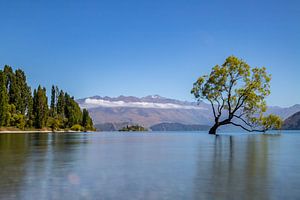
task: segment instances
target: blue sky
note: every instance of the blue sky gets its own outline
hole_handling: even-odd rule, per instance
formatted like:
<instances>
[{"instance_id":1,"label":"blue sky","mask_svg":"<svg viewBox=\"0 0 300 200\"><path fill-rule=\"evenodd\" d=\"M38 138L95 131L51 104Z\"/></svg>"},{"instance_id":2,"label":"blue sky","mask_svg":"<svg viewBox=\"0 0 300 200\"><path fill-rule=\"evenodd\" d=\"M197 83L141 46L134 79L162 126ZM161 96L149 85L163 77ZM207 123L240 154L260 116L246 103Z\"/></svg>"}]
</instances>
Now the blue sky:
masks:
<instances>
[{"instance_id":1,"label":"blue sky","mask_svg":"<svg viewBox=\"0 0 300 200\"><path fill-rule=\"evenodd\" d=\"M108 96L128 95L143 96L150 94L158 94L163 96L185 100L194 100L189 93L193 83L198 76L208 73L213 65L222 63L227 56L235 55L244 59L252 66L266 66L273 77L272 82L272 93L268 100L269 105L289 106L300 102L300 1L283 0L263 1L254 0L250 1L184 0L146 0L115 0L95 1L85 0L79 1L73 0L68 1L54 0L50 1L36 0L19 1L9 0L0 0L0 66L6 64L20 68L26 71L30 84L35 88L39 83L50 89L51 84L56 84L78 98L95 95Z\"/></svg>"}]
</instances>

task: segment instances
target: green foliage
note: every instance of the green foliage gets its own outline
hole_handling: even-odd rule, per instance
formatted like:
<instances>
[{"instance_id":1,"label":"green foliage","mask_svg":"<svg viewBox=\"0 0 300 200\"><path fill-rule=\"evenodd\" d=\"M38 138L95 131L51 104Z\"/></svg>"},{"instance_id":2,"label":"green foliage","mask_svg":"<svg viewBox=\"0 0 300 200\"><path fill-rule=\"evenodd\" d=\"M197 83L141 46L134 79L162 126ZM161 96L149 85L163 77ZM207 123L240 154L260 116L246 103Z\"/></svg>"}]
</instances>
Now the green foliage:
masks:
<instances>
[{"instance_id":1,"label":"green foliage","mask_svg":"<svg viewBox=\"0 0 300 200\"><path fill-rule=\"evenodd\" d=\"M23 114L13 114L10 119L10 126L13 126L23 130L24 129L26 124L25 117Z\"/></svg>"},{"instance_id":2,"label":"green foliage","mask_svg":"<svg viewBox=\"0 0 300 200\"><path fill-rule=\"evenodd\" d=\"M66 92L65 97L65 116L68 120L68 122L67 126L70 127L71 127L76 124L81 124L82 118L82 114L81 110L79 106L75 101L73 97L70 97Z\"/></svg>"},{"instance_id":3,"label":"green foliage","mask_svg":"<svg viewBox=\"0 0 300 200\"><path fill-rule=\"evenodd\" d=\"M53 85L51 91L51 96L50 111L50 115L51 117L55 117L57 115L57 111L55 110L57 110L56 106L57 102L56 103L57 99L56 96L57 92L56 89L58 88Z\"/></svg>"},{"instance_id":4,"label":"green foliage","mask_svg":"<svg viewBox=\"0 0 300 200\"><path fill-rule=\"evenodd\" d=\"M259 68L258 67L252 68L244 61L233 56L229 56L226 60L223 65L213 67L211 72L209 75L201 76L194 84L191 92L198 101L205 100L211 103L215 120L215 124L210 133L215 134L216 129L220 126L230 124L240 127L248 131L265 131L274 128L280 128L282 122L278 116L270 115L272 116L263 116L267 109L265 98L270 94L270 85L271 75L267 74L265 67ZM235 121L241 121L238 123Z\"/></svg>"},{"instance_id":5,"label":"green foliage","mask_svg":"<svg viewBox=\"0 0 300 200\"><path fill-rule=\"evenodd\" d=\"M0 112L0 126L16 126L23 129L27 122L29 122L29 117L32 113L31 110L33 105L29 105L32 103L31 88L27 85L25 73L19 69L14 72L11 67L6 65L2 71L0 70Z\"/></svg>"},{"instance_id":6,"label":"green foliage","mask_svg":"<svg viewBox=\"0 0 300 200\"><path fill-rule=\"evenodd\" d=\"M58 118L49 117L47 122L47 126L53 131L60 130L58 129L63 128L62 125L63 121Z\"/></svg>"},{"instance_id":7,"label":"green foliage","mask_svg":"<svg viewBox=\"0 0 300 200\"><path fill-rule=\"evenodd\" d=\"M8 103L9 99L6 88L6 78L3 72L0 69L0 128L1 126L5 126L7 125L8 109L9 104Z\"/></svg>"},{"instance_id":8,"label":"green foliage","mask_svg":"<svg viewBox=\"0 0 300 200\"><path fill-rule=\"evenodd\" d=\"M48 105L46 93L46 89L39 86L37 90L34 90L33 105L33 113L35 117L34 120L34 126L39 129L47 126L46 125L46 124L48 116Z\"/></svg>"},{"instance_id":9,"label":"green foliage","mask_svg":"<svg viewBox=\"0 0 300 200\"><path fill-rule=\"evenodd\" d=\"M76 124L72 126L71 129L71 130L76 131L83 131L84 129L80 124Z\"/></svg>"},{"instance_id":10,"label":"green foliage","mask_svg":"<svg viewBox=\"0 0 300 200\"><path fill-rule=\"evenodd\" d=\"M145 131L149 131L147 129L143 127L138 125L134 125L130 126L126 125L128 126L124 127L118 131L126 131L124 132L133 131L139 131L141 132Z\"/></svg>"},{"instance_id":11,"label":"green foliage","mask_svg":"<svg viewBox=\"0 0 300 200\"><path fill-rule=\"evenodd\" d=\"M83 109L82 114L83 112L82 117L82 126L83 126L85 130L94 130L93 122L91 118L87 109Z\"/></svg>"},{"instance_id":12,"label":"green foliage","mask_svg":"<svg viewBox=\"0 0 300 200\"><path fill-rule=\"evenodd\" d=\"M16 127L20 129L31 128L33 127L39 129L48 127L53 130L61 130L71 128L75 125L79 125L81 130L95 130L91 117L86 109L82 111L76 102L73 97L61 90L56 86L52 86L51 90L50 109L48 103L48 98L46 95L46 89L40 86L34 91L32 96L31 89L27 83L25 74L22 70L18 69L14 72L10 66L5 65L4 69L0 71L0 126L8 127L11 126Z\"/></svg>"},{"instance_id":13,"label":"green foliage","mask_svg":"<svg viewBox=\"0 0 300 200\"><path fill-rule=\"evenodd\" d=\"M64 107L65 109L65 95L63 91L61 90L59 93L58 97L57 95L57 104L56 108L57 106L56 110L57 108L57 113L60 117L64 118L65 117L64 115L65 111ZM58 92L58 87L57 90Z\"/></svg>"},{"instance_id":14,"label":"green foliage","mask_svg":"<svg viewBox=\"0 0 300 200\"><path fill-rule=\"evenodd\" d=\"M57 86L55 88L53 85L52 90L52 106L55 105L52 110L56 110L55 117L56 118L58 119L59 123L59 127L62 129L68 128L72 128L75 125L80 125L84 128L82 130L88 131L91 130L95 130L92 120L87 110L85 109L81 110L79 106L73 97L61 90L59 90ZM54 97L55 94L55 99Z\"/></svg>"},{"instance_id":15,"label":"green foliage","mask_svg":"<svg viewBox=\"0 0 300 200\"><path fill-rule=\"evenodd\" d=\"M15 95L15 99L12 101L15 101L16 108L21 114L25 115L25 114L28 110L28 104L30 100L31 96L31 90L29 86L28 86L26 82L26 78L25 73L21 70L19 69L15 71L15 79L16 83L15 87L16 87L15 91L16 91Z\"/></svg>"},{"instance_id":16,"label":"green foliage","mask_svg":"<svg viewBox=\"0 0 300 200\"><path fill-rule=\"evenodd\" d=\"M33 97L31 95L31 89L29 88L30 97L29 95L28 98L27 103L26 118L26 127L30 128L33 127L34 119L35 117L33 111Z\"/></svg>"}]
</instances>

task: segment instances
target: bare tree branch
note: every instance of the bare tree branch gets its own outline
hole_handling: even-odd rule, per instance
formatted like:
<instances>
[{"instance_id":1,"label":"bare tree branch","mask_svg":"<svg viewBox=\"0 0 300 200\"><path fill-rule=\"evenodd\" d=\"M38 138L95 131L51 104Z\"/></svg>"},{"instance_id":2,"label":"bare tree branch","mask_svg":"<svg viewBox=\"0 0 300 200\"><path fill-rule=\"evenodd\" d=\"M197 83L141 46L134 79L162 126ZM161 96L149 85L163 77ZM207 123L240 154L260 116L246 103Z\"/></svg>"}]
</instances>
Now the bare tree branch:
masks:
<instances>
[{"instance_id":1,"label":"bare tree branch","mask_svg":"<svg viewBox=\"0 0 300 200\"><path fill-rule=\"evenodd\" d=\"M215 110L214 105L212 101L212 100L209 99L210 102L213 110L214 117L217 118Z\"/></svg>"},{"instance_id":2,"label":"bare tree branch","mask_svg":"<svg viewBox=\"0 0 300 200\"><path fill-rule=\"evenodd\" d=\"M241 120L247 125L252 128L253 128L253 125L251 124L241 117L236 115L232 115L235 117Z\"/></svg>"},{"instance_id":3,"label":"bare tree branch","mask_svg":"<svg viewBox=\"0 0 300 200\"><path fill-rule=\"evenodd\" d=\"M261 130L257 129L249 129L243 126L244 125L237 124L233 122L231 122L229 123L235 126L239 127L249 132L266 132L268 129Z\"/></svg>"},{"instance_id":4,"label":"bare tree branch","mask_svg":"<svg viewBox=\"0 0 300 200\"><path fill-rule=\"evenodd\" d=\"M218 118L219 117L221 117L222 113L222 109L224 108L225 102L224 98L222 97L221 96L222 100L222 104L219 110Z\"/></svg>"}]
</instances>

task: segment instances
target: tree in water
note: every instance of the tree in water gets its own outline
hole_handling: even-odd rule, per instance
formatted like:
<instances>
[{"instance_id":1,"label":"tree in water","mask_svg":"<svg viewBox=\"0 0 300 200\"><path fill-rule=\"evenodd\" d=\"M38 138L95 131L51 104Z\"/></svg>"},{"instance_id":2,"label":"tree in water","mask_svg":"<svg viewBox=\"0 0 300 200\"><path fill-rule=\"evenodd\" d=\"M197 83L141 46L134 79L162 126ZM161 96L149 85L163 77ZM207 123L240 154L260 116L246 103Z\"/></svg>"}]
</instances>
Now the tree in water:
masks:
<instances>
[{"instance_id":1,"label":"tree in water","mask_svg":"<svg viewBox=\"0 0 300 200\"><path fill-rule=\"evenodd\" d=\"M282 124L282 121L280 117L272 114L267 116L265 114L267 107L265 99L270 93L270 85L271 75L267 74L265 67L259 68L258 67L252 68L244 61L233 56L229 56L226 60L223 65L213 67L210 74L199 77L198 79L193 85L191 92L199 102L205 100L211 104L214 117L214 124L209 131L209 134L216 134L217 129L221 126L226 125L233 125L250 132L256 131L263 132L273 128L280 129Z\"/></svg>"}]
</instances>

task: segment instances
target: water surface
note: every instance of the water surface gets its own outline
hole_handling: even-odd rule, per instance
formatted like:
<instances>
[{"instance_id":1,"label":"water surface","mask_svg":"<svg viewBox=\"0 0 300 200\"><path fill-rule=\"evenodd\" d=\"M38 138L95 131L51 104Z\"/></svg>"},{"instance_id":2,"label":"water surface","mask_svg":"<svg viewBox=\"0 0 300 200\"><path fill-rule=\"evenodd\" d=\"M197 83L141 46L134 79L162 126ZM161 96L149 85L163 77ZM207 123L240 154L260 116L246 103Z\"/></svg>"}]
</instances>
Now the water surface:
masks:
<instances>
[{"instance_id":1,"label":"water surface","mask_svg":"<svg viewBox=\"0 0 300 200\"><path fill-rule=\"evenodd\" d=\"M223 135L216 137L203 132L171 132L169 133L96 133L88 134L84 133L52 134L0 134L0 199L125 199L238 199L300 199L300 132L284 132L280 135L251 135L243 134Z\"/></svg>"}]
</instances>

